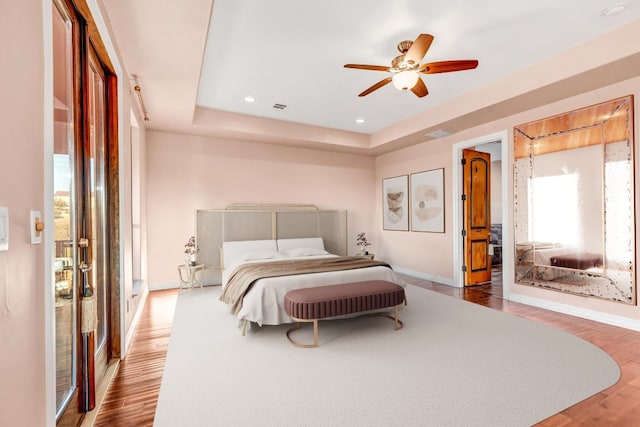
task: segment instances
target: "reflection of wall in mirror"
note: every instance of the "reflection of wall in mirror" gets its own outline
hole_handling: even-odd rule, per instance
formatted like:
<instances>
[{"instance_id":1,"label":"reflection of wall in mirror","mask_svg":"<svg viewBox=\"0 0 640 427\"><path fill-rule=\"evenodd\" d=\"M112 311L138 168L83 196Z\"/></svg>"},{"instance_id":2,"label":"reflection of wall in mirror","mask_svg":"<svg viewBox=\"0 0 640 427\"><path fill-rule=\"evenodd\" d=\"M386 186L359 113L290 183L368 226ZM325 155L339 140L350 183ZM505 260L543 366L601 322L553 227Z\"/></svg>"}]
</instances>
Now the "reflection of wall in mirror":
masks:
<instances>
[{"instance_id":1,"label":"reflection of wall in mirror","mask_svg":"<svg viewBox=\"0 0 640 427\"><path fill-rule=\"evenodd\" d=\"M602 147L598 145L585 147L535 156L534 172L529 185L532 192L530 199L532 203L529 220L530 224L529 231L530 241L559 243L576 247L580 251L603 253L603 225L602 176L603 156Z\"/></svg>"}]
</instances>

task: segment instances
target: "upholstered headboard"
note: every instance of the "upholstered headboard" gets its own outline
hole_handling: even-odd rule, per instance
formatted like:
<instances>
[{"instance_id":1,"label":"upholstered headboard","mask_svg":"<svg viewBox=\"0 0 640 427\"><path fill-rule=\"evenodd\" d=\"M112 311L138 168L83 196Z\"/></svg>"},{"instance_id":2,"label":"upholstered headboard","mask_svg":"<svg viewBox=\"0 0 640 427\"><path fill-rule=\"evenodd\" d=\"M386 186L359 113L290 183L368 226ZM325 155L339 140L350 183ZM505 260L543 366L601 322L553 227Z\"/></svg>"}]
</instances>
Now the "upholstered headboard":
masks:
<instances>
[{"instance_id":1,"label":"upholstered headboard","mask_svg":"<svg viewBox=\"0 0 640 427\"><path fill-rule=\"evenodd\" d=\"M205 265L204 282L209 283L218 283L215 278L219 276L219 269L223 264L221 249L225 241L271 240L321 237L326 251L339 255L347 255L347 210L324 210L312 205L262 205L236 204L223 209L208 209L196 211L196 238L198 247L197 262Z\"/></svg>"}]
</instances>

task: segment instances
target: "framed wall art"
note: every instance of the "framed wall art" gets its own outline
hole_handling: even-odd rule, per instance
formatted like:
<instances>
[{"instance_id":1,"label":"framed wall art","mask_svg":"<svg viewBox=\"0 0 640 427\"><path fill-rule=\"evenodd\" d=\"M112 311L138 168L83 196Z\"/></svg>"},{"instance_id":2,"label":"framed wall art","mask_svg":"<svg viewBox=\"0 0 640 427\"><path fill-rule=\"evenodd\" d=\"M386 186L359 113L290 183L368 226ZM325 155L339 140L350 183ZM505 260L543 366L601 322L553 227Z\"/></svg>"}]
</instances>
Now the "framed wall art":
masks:
<instances>
[{"instance_id":1,"label":"framed wall art","mask_svg":"<svg viewBox=\"0 0 640 427\"><path fill-rule=\"evenodd\" d=\"M388 230L409 231L409 213L408 206L409 202L408 185L408 176L405 175L396 177L383 179L383 204L383 229Z\"/></svg>"},{"instance_id":2,"label":"framed wall art","mask_svg":"<svg viewBox=\"0 0 640 427\"><path fill-rule=\"evenodd\" d=\"M432 170L411 174L410 181L410 201L411 231L445 233L444 210L444 168Z\"/></svg>"}]
</instances>

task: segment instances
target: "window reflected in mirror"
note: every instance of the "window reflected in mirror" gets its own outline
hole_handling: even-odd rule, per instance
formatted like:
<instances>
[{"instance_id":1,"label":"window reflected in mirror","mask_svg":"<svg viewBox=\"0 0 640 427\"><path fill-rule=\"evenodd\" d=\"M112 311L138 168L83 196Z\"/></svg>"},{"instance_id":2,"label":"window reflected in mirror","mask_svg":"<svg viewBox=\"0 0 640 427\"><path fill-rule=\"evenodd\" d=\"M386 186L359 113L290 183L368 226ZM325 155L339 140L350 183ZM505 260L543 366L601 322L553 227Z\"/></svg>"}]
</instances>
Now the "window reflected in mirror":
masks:
<instances>
[{"instance_id":1,"label":"window reflected in mirror","mask_svg":"<svg viewBox=\"0 0 640 427\"><path fill-rule=\"evenodd\" d=\"M633 136L633 96L629 96L514 127L514 177L516 261L515 283L631 304L636 304L635 275L635 234Z\"/></svg>"}]
</instances>

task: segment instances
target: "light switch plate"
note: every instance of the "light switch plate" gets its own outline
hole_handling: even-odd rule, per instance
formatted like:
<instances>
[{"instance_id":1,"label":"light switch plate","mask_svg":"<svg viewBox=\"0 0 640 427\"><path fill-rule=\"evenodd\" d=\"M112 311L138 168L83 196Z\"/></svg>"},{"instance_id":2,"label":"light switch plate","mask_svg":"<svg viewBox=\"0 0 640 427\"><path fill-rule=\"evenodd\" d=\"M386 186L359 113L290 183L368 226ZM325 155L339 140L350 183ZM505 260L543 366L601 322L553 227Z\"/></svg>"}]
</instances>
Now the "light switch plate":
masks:
<instances>
[{"instance_id":1,"label":"light switch plate","mask_svg":"<svg viewBox=\"0 0 640 427\"><path fill-rule=\"evenodd\" d=\"M0 207L0 251L4 251L8 250L9 238L9 215L7 207Z\"/></svg>"},{"instance_id":2,"label":"light switch plate","mask_svg":"<svg viewBox=\"0 0 640 427\"><path fill-rule=\"evenodd\" d=\"M30 210L30 226L31 244L38 244L42 243L42 232L36 233L36 222L42 222L42 216L40 211Z\"/></svg>"}]
</instances>

